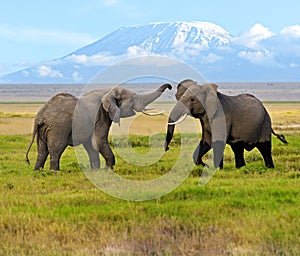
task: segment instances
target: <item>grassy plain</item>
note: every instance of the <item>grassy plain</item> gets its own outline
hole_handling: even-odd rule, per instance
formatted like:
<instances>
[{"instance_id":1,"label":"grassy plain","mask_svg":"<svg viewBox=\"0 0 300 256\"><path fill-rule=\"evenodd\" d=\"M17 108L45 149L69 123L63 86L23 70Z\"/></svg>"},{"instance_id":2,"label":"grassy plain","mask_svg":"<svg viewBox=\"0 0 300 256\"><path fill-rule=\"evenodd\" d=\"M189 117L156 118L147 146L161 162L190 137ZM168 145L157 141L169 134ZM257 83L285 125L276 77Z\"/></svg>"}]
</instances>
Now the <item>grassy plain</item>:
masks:
<instances>
[{"instance_id":1,"label":"grassy plain","mask_svg":"<svg viewBox=\"0 0 300 256\"><path fill-rule=\"evenodd\" d=\"M33 118L40 105L25 104L21 106L0 105L0 255L298 255L300 248L300 127L300 103L265 103L272 117L274 128L285 134L289 144L285 145L273 137L273 156L276 169L265 169L260 154L255 150L246 153L247 166L237 170L234 166L234 158L230 149L226 147L224 169L218 171L206 186L199 186L199 177L203 169L196 166L187 179L175 190L160 198L144 202L124 201L110 196L95 187L87 178L80 168L73 149L69 147L62 156L60 172L49 171L49 162L43 171L35 171L24 162L25 152L30 140ZM115 173L130 179L149 179L162 175L171 169L180 149L180 136L177 135L170 148L156 164L144 167L132 166L117 155ZM147 135L154 131L164 133L166 117L147 117L147 122L142 116L132 121L121 120L121 126L127 124L134 135L130 139L135 151L145 155L149 150L149 139ZM191 139L191 147L195 148L198 135L187 130ZM30 158L33 163L37 154L35 144L30 154ZM163 145L158 141L152 145L158 148ZM187 127L193 120L187 120ZM165 105L167 111L171 105ZM118 143L122 143L122 137Z\"/></svg>"}]
</instances>

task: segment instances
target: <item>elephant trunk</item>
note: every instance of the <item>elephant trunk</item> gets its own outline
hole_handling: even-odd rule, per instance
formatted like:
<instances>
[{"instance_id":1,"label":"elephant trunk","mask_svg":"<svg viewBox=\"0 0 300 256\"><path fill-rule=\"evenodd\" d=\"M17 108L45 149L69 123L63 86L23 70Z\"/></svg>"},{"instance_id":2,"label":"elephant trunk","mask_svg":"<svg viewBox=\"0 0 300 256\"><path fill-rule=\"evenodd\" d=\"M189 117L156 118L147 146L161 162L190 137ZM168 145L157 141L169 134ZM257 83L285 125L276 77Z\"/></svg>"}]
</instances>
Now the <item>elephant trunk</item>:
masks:
<instances>
[{"instance_id":1,"label":"elephant trunk","mask_svg":"<svg viewBox=\"0 0 300 256\"><path fill-rule=\"evenodd\" d=\"M142 111L147 105L151 103L159 97L160 97L163 92L168 88L170 91L172 88L173 87L169 84L165 84L153 92L151 93L140 95L136 95L135 98L134 109L137 111Z\"/></svg>"},{"instance_id":2,"label":"elephant trunk","mask_svg":"<svg viewBox=\"0 0 300 256\"><path fill-rule=\"evenodd\" d=\"M166 152L169 148L169 145L173 137L175 126L176 121L178 121L183 116L188 114L189 112L187 108L180 102L177 102L171 112L168 120L168 124L166 138L164 148Z\"/></svg>"}]
</instances>

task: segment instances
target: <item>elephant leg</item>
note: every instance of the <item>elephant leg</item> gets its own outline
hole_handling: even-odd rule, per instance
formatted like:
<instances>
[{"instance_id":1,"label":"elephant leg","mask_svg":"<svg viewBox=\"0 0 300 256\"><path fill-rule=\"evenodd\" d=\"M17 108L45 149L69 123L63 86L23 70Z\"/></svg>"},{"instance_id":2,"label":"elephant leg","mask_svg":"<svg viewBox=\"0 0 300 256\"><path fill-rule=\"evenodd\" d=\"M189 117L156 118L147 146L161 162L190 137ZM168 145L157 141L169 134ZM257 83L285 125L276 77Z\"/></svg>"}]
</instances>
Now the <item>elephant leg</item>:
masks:
<instances>
[{"instance_id":1,"label":"elephant leg","mask_svg":"<svg viewBox=\"0 0 300 256\"><path fill-rule=\"evenodd\" d=\"M201 140L195 151L194 150L193 158L195 165L199 165L206 166L206 164L202 161L202 157L211 149L211 146L207 143L202 140Z\"/></svg>"},{"instance_id":2,"label":"elephant leg","mask_svg":"<svg viewBox=\"0 0 300 256\"><path fill-rule=\"evenodd\" d=\"M212 145L214 157L214 166L215 168L220 167L222 170L223 166L223 156L225 147L225 143L224 143L221 141L216 141L215 143L214 141Z\"/></svg>"},{"instance_id":3,"label":"elephant leg","mask_svg":"<svg viewBox=\"0 0 300 256\"><path fill-rule=\"evenodd\" d=\"M90 168L93 169L100 169L100 165L99 152L94 149L92 145L91 141L89 141L84 143L83 144L83 145L88 154L90 162Z\"/></svg>"},{"instance_id":4,"label":"elephant leg","mask_svg":"<svg viewBox=\"0 0 300 256\"><path fill-rule=\"evenodd\" d=\"M59 164L60 160L60 158L62 154L66 147L65 145L65 147L57 149L58 150L50 151L50 170L54 170L58 171L60 168Z\"/></svg>"},{"instance_id":5,"label":"elephant leg","mask_svg":"<svg viewBox=\"0 0 300 256\"><path fill-rule=\"evenodd\" d=\"M109 168L113 169L113 167L115 164L115 157L110 147L108 142L108 138L105 136L101 137L96 137L97 146L101 155L103 156L106 162L106 167Z\"/></svg>"},{"instance_id":6,"label":"elephant leg","mask_svg":"<svg viewBox=\"0 0 300 256\"><path fill-rule=\"evenodd\" d=\"M39 170L44 168L44 165L47 158L49 154L49 151L47 145L42 139L38 137L37 140L38 154L36 162L34 169L35 170Z\"/></svg>"},{"instance_id":7,"label":"elephant leg","mask_svg":"<svg viewBox=\"0 0 300 256\"><path fill-rule=\"evenodd\" d=\"M219 167L222 171L223 167L223 156L220 162Z\"/></svg>"},{"instance_id":8,"label":"elephant leg","mask_svg":"<svg viewBox=\"0 0 300 256\"><path fill-rule=\"evenodd\" d=\"M246 165L245 163L244 156L244 146L242 142L238 142L230 145L234 153L235 157L235 162L236 168L240 168Z\"/></svg>"},{"instance_id":9,"label":"elephant leg","mask_svg":"<svg viewBox=\"0 0 300 256\"><path fill-rule=\"evenodd\" d=\"M67 142L68 136L65 136L65 140L58 140L56 136L50 136L52 137L48 138L48 147L50 155L50 170L59 170L60 165L59 167L60 158L62 154L67 146L68 140Z\"/></svg>"},{"instance_id":10,"label":"elephant leg","mask_svg":"<svg viewBox=\"0 0 300 256\"><path fill-rule=\"evenodd\" d=\"M266 166L268 168L274 168L274 165L271 153L271 141L267 141L267 142L256 143L258 144L256 146L262 155Z\"/></svg>"}]
</instances>

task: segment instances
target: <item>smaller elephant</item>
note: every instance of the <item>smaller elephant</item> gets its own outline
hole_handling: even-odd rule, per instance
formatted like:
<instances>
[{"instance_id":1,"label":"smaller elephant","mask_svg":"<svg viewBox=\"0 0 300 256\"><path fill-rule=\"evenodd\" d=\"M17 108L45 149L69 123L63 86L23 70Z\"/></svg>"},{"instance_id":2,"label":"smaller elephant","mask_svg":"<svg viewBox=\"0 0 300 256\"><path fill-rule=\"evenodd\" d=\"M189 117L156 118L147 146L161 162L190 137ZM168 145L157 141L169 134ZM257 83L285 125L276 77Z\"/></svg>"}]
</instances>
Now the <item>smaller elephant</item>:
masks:
<instances>
[{"instance_id":1,"label":"smaller elephant","mask_svg":"<svg viewBox=\"0 0 300 256\"><path fill-rule=\"evenodd\" d=\"M283 135L276 134L272 128L270 116L260 100L254 96L249 94L243 94L235 96L229 96L218 92L216 84L210 83L202 85L198 85L195 81L188 79L179 83L176 95L177 102L170 114L168 124L165 146L165 150L169 149L169 144L172 139L175 125L183 120L186 115L189 115L200 120L202 128L202 138L194 153L193 158L195 164L205 166L201 158L213 147L214 153L214 163L215 167L223 168L223 154L226 143L230 145L235 155L235 161L236 169L246 165L244 158L244 149L249 151L256 147L262 155L267 168L274 168L274 165L271 152L271 134L275 135L284 143L288 143Z\"/></svg>"},{"instance_id":2,"label":"smaller elephant","mask_svg":"<svg viewBox=\"0 0 300 256\"><path fill-rule=\"evenodd\" d=\"M50 170L59 170L59 164L60 158L67 145L74 146L82 144L87 152L89 157L91 169L100 169L100 164L99 153L103 156L106 162L106 167L111 168L115 165L115 157L108 143L108 136L110 127L113 122L120 123L120 118L133 116L137 112L144 112L145 107L159 97L168 88L170 91L173 87L169 84L165 84L153 92L140 95L120 86L110 89L101 89L92 91L79 98L67 93L61 93L56 95L45 104L38 113L35 119L33 133L31 141L26 153L26 160L29 163L28 155L36 135L37 139L38 155L34 169L37 170L44 168L45 161L50 153Z\"/></svg>"}]
</instances>

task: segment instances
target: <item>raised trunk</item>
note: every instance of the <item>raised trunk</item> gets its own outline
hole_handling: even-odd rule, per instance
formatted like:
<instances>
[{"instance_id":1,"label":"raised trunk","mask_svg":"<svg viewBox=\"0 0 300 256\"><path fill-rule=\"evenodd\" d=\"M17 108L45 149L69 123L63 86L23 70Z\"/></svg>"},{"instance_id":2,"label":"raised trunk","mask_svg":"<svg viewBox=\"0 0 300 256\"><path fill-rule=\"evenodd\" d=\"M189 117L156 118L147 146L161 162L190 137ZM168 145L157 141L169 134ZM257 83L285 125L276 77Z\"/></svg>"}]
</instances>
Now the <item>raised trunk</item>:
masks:
<instances>
[{"instance_id":1,"label":"raised trunk","mask_svg":"<svg viewBox=\"0 0 300 256\"><path fill-rule=\"evenodd\" d=\"M144 109L147 105L151 103L159 97L160 97L163 92L168 88L170 91L172 88L173 87L169 84L165 84L163 85L155 91L154 92L142 95L136 95L134 99L135 103L134 104L134 108L136 111L140 111Z\"/></svg>"}]
</instances>

